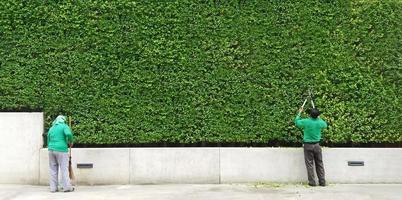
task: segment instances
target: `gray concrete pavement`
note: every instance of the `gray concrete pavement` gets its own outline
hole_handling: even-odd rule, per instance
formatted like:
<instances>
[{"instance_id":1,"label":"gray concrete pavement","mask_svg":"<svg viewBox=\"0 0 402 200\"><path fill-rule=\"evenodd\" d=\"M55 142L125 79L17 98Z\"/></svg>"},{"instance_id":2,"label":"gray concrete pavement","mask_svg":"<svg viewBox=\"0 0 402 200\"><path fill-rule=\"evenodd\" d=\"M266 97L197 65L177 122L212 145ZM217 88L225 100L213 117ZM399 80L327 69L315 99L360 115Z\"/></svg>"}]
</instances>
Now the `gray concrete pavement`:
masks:
<instances>
[{"instance_id":1,"label":"gray concrete pavement","mask_svg":"<svg viewBox=\"0 0 402 200\"><path fill-rule=\"evenodd\" d=\"M59 192L50 194L48 186L14 185L0 185L0 200L71 200L75 199L90 200L175 200L269 200L350 200L402 200L402 184L344 184L330 185L326 187L309 187L304 185L266 184L218 184L216 185L119 185L97 186L77 186L75 191L71 193L65 193Z\"/></svg>"}]
</instances>

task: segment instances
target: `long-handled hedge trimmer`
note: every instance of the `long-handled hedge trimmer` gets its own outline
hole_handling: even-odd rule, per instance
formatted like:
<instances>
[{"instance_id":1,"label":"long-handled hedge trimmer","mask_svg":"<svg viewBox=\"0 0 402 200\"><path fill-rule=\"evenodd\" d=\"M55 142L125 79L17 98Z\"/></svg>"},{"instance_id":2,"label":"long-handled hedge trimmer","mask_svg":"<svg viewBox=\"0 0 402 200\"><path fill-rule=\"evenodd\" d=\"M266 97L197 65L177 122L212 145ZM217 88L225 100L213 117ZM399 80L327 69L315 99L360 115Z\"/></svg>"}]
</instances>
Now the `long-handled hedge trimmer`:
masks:
<instances>
[{"instance_id":1,"label":"long-handled hedge trimmer","mask_svg":"<svg viewBox=\"0 0 402 200\"><path fill-rule=\"evenodd\" d=\"M301 107L300 108L301 111L303 109L308 100L309 98L312 105L313 108L315 108L315 105L313 100L313 96L311 91L310 88L308 91L308 95L305 99ZM300 111L298 112L301 113Z\"/></svg>"},{"instance_id":2,"label":"long-handled hedge trimmer","mask_svg":"<svg viewBox=\"0 0 402 200\"><path fill-rule=\"evenodd\" d=\"M309 95L311 102L313 108L315 108L315 106L313 100L313 96L311 91L309 88Z\"/></svg>"}]
</instances>

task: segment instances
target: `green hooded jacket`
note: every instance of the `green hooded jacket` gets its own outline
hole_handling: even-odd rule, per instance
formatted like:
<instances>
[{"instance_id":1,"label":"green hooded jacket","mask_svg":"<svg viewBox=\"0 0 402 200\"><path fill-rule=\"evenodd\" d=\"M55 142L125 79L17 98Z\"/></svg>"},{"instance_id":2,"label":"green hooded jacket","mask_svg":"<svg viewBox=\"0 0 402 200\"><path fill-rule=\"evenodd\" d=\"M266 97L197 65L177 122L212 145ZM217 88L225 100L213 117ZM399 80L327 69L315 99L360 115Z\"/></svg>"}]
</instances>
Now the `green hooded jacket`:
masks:
<instances>
[{"instance_id":1,"label":"green hooded jacket","mask_svg":"<svg viewBox=\"0 0 402 200\"><path fill-rule=\"evenodd\" d=\"M47 138L48 146L48 150L50 150L62 152L68 152L68 143L72 143L73 141L73 135L71 130L69 126L65 123L66 119L67 118L63 116L59 116L53 121L52 126L49 130Z\"/></svg>"}]
</instances>

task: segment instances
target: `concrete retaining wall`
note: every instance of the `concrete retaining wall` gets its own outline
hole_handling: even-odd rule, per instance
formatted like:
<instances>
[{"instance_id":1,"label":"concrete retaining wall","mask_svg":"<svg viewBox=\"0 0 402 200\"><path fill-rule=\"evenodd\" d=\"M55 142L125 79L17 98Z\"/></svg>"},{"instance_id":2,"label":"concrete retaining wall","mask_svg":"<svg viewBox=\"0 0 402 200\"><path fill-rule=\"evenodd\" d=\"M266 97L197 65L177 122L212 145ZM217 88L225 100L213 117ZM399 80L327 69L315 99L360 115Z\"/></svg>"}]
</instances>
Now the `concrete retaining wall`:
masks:
<instances>
[{"instance_id":1,"label":"concrete retaining wall","mask_svg":"<svg viewBox=\"0 0 402 200\"><path fill-rule=\"evenodd\" d=\"M244 182L258 182L262 181L277 182L296 182L307 181L307 177L302 148L221 148L221 183ZM327 181L331 183L402 183L402 148L323 148L323 158ZM348 161L364 161L364 166L348 166Z\"/></svg>"},{"instance_id":2,"label":"concrete retaining wall","mask_svg":"<svg viewBox=\"0 0 402 200\"><path fill-rule=\"evenodd\" d=\"M74 167L73 171L76 178L76 183L81 184L86 184L91 185L98 184L129 184L130 165L129 160L129 155L130 149L126 148L88 148L82 149L72 148L72 163ZM40 168L40 184L48 184L49 180L49 158L47 149L42 149L40 157L41 161ZM89 163L93 164L93 168L77 168L77 163L89 164Z\"/></svg>"},{"instance_id":3,"label":"concrete retaining wall","mask_svg":"<svg viewBox=\"0 0 402 200\"><path fill-rule=\"evenodd\" d=\"M304 163L302 148L73 148L73 163L77 184L148 184L171 183L226 183L249 182L299 182L306 181L306 171ZM0 113L0 183L33 184L48 184L48 154L47 149L42 149L43 113ZM323 157L327 181L331 183L402 183L402 148L323 148ZM364 161L364 166L348 166L348 161ZM92 168L77 168L77 164L93 164Z\"/></svg>"},{"instance_id":4,"label":"concrete retaining wall","mask_svg":"<svg viewBox=\"0 0 402 200\"><path fill-rule=\"evenodd\" d=\"M43 143L42 139L43 129L43 113L0 113L0 183L27 184L38 184L39 176L39 152Z\"/></svg>"},{"instance_id":5,"label":"concrete retaining wall","mask_svg":"<svg viewBox=\"0 0 402 200\"><path fill-rule=\"evenodd\" d=\"M159 148L138 148L136 149L130 149L130 183L135 184L162 183L220 183L220 173L219 150L218 148L167 148L163 149Z\"/></svg>"},{"instance_id":6,"label":"concrete retaining wall","mask_svg":"<svg viewBox=\"0 0 402 200\"><path fill-rule=\"evenodd\" d=\"M342 183L402 183L402 148L329 148L324 150L324 158L323 158L327 176L331 182ZM347 161L352 161L350 160L364 161L364 166L360 167L354 166L347 166Z\"/></svg>"},{"instance_id":7,"label":"concrete retaining wall","mask_svg":"<svg viewBox=\"0 0 402 200\"><path fill-rule=\"evenodd\" d=\"M304 162L303 148L222 148L220 157L221 163L221 183L244 182L263 182L267 181L272 182L299 182L307 179L306 170Z\"/></svg>"},{"instance_id":8,"label":"concrete retaining wall","mask_svg":"<svg viewBox=\"0 0 402 200\"><path fill-rule=\"evenodd\" d=\"M145 148L99 149L77 149L73 150L73 158L74 170L79 184L152 184L175 183L233 183L256 182L303 182L307 181L302 148ZM402 149L398 148L377 149L371 148L323 148L323 156L327 181L331 183L402 183ZM47 149L41 149L41 175L40 184L48 184ZM93 163L93 169L77 169L77 163ZM348 161L364 161L364 166L348 166Z\"/></svg>"}]
</instances>

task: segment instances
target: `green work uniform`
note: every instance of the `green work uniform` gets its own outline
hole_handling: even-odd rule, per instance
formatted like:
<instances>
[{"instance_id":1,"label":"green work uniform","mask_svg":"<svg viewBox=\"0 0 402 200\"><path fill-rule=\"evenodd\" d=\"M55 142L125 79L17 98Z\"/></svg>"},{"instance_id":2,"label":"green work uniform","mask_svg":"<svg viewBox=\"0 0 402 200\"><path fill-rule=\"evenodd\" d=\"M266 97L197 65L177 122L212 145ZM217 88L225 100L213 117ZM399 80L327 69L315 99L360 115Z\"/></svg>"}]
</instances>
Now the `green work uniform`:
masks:
<instances>
[{"instance_id":1,"label":"green work uniform","mask_svg":"<svg viewBox=\"0 0 402 200\"><path fill-rule=\"evenodd\" d=\"M319 142L321 139L321 129L326 128L327 128L327 123L323 120L319 118L309 118L303 119L300 117L300 113L296 116L295 121L295 123L298 128L303 128L304 135L303 137L303 141L312 143L313 142Z\"/></svg>"},{"instance_id":2,"label":"green work uniform","mask_svg":"<svg viewBox=\"0 0 402 200\"><path fill-rule=\"evenodd\" d=\"M325 176L325 172L322 157L322 151L319 143L321 139L321 129L326 128L328 124L323 120L319 118L310 118L302 119L299 112L295 119L295 123L298 128L303 128L304 134L303 140L304 142L303 146L304 150L304 154L308 180L311 187L316 185L315 181L314 168L315 165L317 175L319 180L319 184L322 186L326 186Z\"/></svg>"},{"instance_id":3,"label":"green work uniform","mask_svg":"<svg viewBox=\"0 0 402 200\"><path fill-rule=\"evenodd\" d=\"M68 152L68 142L72 143L73 141L73 135L69 127L69 126L64 123L57 123L51 127L48 133L48 150L50 150L62 152Z\"/></svg>"}]
</instances>

